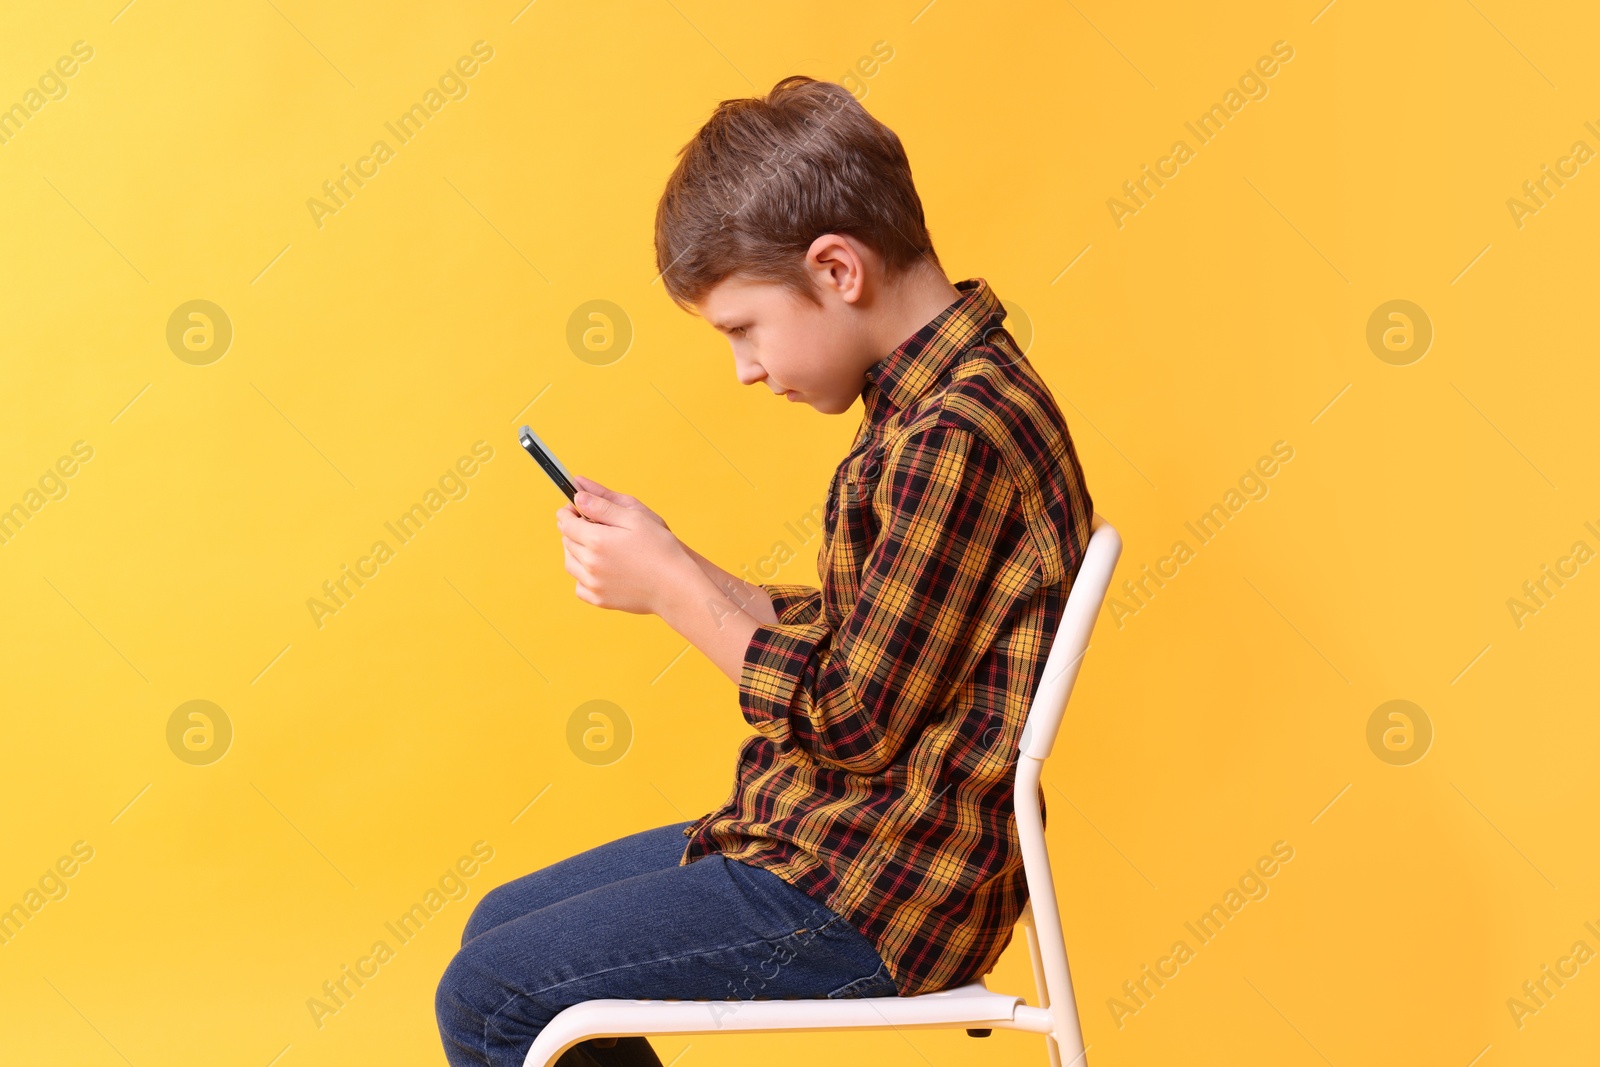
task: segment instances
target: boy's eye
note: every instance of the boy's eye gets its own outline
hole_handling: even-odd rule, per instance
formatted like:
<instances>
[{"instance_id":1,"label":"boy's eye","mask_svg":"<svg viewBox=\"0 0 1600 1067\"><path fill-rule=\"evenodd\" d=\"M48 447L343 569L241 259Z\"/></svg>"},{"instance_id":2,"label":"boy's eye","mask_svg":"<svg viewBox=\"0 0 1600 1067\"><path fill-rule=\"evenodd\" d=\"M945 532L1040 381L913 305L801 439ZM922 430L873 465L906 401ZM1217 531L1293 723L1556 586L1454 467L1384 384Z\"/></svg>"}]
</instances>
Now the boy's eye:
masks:
<instances>
[{"instance_id":1,"label":"boy's eye","mask_svg":"<svg viewBox=\"0 0 1600 1067\"><path fill-rule=\"evenodd\" d=\"M745 335L746 327L742 326L732 328L728 331L730 336L737 336L741 337Z\"/></svg>"}]
</instances>

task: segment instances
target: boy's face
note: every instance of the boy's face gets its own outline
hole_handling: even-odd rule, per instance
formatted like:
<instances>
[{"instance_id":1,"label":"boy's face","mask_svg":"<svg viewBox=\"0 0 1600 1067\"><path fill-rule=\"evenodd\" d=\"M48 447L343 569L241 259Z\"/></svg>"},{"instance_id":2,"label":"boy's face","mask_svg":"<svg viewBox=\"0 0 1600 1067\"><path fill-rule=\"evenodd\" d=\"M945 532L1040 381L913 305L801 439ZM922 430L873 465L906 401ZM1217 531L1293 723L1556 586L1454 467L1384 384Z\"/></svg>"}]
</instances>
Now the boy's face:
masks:
<instances>
[{"instance_id":1,"label":"boy's face","mask_svg":"<svg viewBox=\"0 0 1600 1067\"><path fill-rule=\"evenodd\" d=\"M865 369L881 356L861 334L859 316L850 314L853 307L823 286L820 307L775 282L732 276L716 284L696 306L703 318L728 337L734 352L738 380L746 386L762 381L776 394L795 402L806 402L824 414L837 414L847 411L862 392Z\"/></svg>"}]
</instances>

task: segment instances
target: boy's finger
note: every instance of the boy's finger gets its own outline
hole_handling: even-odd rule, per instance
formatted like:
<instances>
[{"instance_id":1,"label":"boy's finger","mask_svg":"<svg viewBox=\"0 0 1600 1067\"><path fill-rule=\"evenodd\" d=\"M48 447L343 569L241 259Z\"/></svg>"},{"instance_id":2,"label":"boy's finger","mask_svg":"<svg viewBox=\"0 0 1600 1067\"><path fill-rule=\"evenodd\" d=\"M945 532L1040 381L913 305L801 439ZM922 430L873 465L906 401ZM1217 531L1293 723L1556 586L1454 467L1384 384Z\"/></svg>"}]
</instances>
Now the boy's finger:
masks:
<instances>
[{"instance_id":1,"label":"boy's finger","mask_svg":"<svg viewBox=\"0 0 1600 1067\"><path fill-rule=\"evenodd\" d=\"M583 475L574 475L573 480L578 487L595 494L604 496L613 493L608 488L594 479Z\"/></svg>"},{"instance_id":2,"label":"boy's finger","mask_svg":"<svg viewBox=\"0 0 1600 1067\"><path fill-rule=\"evenodd\" d=\"M608 526L616 526L630 529L634 527L638 512L614 501L581 491L576 501L582 513L593 521Z\"/></svg>"},{"instance_id":3,"label":"boy's finger","mask_svg":"<svg viewBox=\"0 0 1600 1067\"><path fill-rule=\"evenodd\" d=\"M596 496L628 508L637 510L643 507L635 497L612 489L586 476L575 475L574 480L580 489L584 489Z\"/></svg>"},{"instance_id":4,"label":"boy's finger","mask_svg":"<svg viewBox=\"0 0 1600 1067\"><path fill-rule=\"evenodd\" d=\"M626 507L634 506L633 498L625 494L620 493L590 479L586 479L590 484L584 487L593 495Z\"/></svg>"},{"instance_id":5,"label":"boy's finger","mask_svg":"<svg viewBox=\"0 0 1600 1067\"><path fill-rule=\"evenodd\" d=\"M569 541L574 544L587 544L590 532L596 529L599 524L589 521L569 521L561 526L560 531L564 541Z\"/></svg>"}]
</instances>

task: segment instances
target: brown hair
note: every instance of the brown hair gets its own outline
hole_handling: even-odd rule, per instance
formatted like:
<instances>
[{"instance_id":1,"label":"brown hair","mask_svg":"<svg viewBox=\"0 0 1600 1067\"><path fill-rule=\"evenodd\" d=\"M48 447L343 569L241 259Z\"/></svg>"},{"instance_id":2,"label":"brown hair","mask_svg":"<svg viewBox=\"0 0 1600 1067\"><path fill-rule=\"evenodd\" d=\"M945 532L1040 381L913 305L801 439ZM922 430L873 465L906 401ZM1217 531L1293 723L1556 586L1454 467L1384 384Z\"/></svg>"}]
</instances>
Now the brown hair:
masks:
<instances>
[{"instance_id":1,"label":"brown hair","mask_svg":"<svg viewBox=\"0 0 1600 1067\"><path fill-rule=\"evenodd\" d=\"M826 233L848 234L876 250L892 274L910 267L922 256L939 267L903 146L895 133L868 113L844 86L797 75L781 79L765 97L726 99L686 145L658 203L655 226L656 263L669 296L687 311L721 280L735 274L779 283L818 304L802 260L813 240Z\"/></svg>"}]
</instances>

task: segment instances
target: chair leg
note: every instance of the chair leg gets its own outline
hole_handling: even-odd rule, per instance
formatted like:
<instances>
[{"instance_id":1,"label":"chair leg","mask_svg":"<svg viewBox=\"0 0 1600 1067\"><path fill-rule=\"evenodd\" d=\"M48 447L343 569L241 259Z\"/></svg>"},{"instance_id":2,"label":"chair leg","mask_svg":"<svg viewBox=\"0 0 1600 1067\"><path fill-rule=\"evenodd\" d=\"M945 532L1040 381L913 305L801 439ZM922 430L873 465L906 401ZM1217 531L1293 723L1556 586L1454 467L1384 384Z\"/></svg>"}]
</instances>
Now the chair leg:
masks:
<instances>
[{"instance_id":1,"label":"chair leg","mask_svg":"<svg viewBox=\"0 0 1600 1067\"><path fill-rule=\"evenodd\" d=\"M1025 906L1019 918L1024 927L1039 1002L1038 1007L1050 1008L1049 996L1032 908L1031 899ZM1062 1067L1059 1044L1055 1038L1047 1035L1046 1041L1050 1067Z\"/></svg>"}]
</instances>

